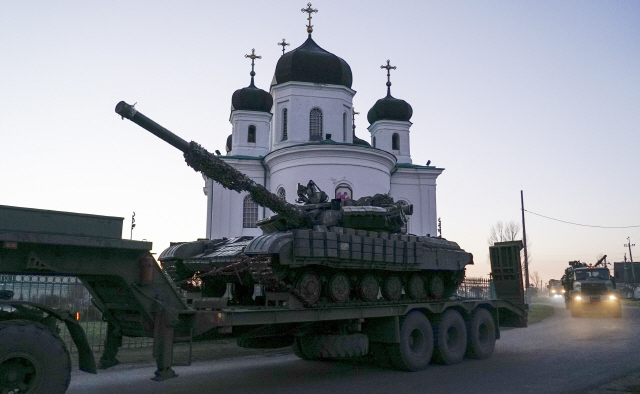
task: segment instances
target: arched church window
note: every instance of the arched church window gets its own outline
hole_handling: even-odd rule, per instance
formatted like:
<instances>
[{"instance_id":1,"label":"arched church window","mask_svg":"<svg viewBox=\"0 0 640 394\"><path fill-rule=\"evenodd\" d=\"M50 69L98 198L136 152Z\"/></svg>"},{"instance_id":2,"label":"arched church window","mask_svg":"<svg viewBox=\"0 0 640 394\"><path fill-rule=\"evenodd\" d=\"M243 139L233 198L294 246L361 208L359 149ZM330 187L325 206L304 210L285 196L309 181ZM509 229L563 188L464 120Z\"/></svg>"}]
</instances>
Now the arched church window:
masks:
<instances>
[{"instance_id":1,"label":"arched church window","mask_svg":"<svg viewBox=\"0 0 640 394\"><path fill-rule=\"evenodd\" d=\"M406 215L406 224L401 229L401 233L406 234L410 234L411 229L410 228L410 223L411 217L410 215ZM404 206L407 205L409 205L408 202L407 202L403 200L398 200L397 203Z\"/></svg>"},{"instance_id":2,"label":"arched church window","mask_svg":"<svg viewBox=\"0 0 640 394\"><path fill-rule=\"evenodd\" d=\"M313 141L322 141L322 111L318 108L313 108L310 113L310 128L309 126L310 140Z\"/></svg>"},{"instance_id":3,"label":"arched church window","mask_svg":"<svg viewBox=\"0 0 640 394\"><path fill-rule=\"evenodd\" d=\"M248 138L247 142L250 143L255 143L256 141L256 128L254 125L250 125L248 129Z\"/></svg>"},{"instance_id":4,"label":"arched church window","mask_svg":"<svg viewBox=\"0 0 640 394\"><path fill-rule=\"evenodd\" d=\"M258 218L258 205L252 199L248 194L243 201L243 228L255 228L257 227L256 223Z\"/></svg>"},{"instance_id":5,"label":"arched church window","mask_svg":"<svg viewBox=\"0 0 640 394\"><path fill-rule=\"evenodd\" d=\"M347 140L347 116L346 112L344 113L343 114L343 142L346 142Z\"/></svg>"},{"instance_id":6,"label":"arched church window","mask_svg":"<svg viewBox=\"0 0 640 394\"><path fill-rule=\"evenodd\" d=\"M286 192L284 188L280 187L277 191L277 196L284 201L286 201Z\"/></svg>"},{"instance_id":7,"label":"arched church window","mask_svg":"<svg viewBox=\"0 0 640 394\"><path fill-rule=\"evenodd\" d=\"M352 188L345 184L339 184L336 188L335 193L335 197L336 199L345 200L351 200L353 197Z\"/></svg>"},{"instance_id":8,"label":"arched church window","mask_svg":"<svg viewBox=\"0 0 640 394\"><path fill-rule=\"evenodd\" d=\"M396 133L395 132L392 136L392 150L399 150L399 144L400 146L399 139L399 135Z\"/></svg>"},{"instance_id":9,"label":"arched church window","mask_svg":"<svg viewBox=\"0 0 640 394\"><path fill-rule=\"evenodd\" d=\"M376 137L373 137L373 147L376 148Z\"/></svg>"},{"instance_id":10,"label":"arched church window","mask_svg":"<svg viewBox=\"0 0 640 394\"><path fill-rule=\"evenodd\" d=\"M282 139L283 141L288 139L288 110L289 109L285 108L282 111Z\"/></svg>"}]
</instances>

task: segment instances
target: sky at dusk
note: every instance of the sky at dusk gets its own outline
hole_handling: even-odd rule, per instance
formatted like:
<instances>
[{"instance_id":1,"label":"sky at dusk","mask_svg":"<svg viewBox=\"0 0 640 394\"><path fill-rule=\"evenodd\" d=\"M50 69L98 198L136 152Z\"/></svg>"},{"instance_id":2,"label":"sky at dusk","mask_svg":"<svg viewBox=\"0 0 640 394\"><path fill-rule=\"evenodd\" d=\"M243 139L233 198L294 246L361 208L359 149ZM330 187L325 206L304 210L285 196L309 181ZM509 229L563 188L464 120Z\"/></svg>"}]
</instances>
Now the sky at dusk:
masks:
<instances>
[{"instance_id":1,"label":"sky at dusk","mask_svg":"<svg viewBox=\"0 0 640 394\"><path fill-rule=\"evenodd\" d=\"M366 113L386 92L386 71L379 68L389 59L398 68L391 73L392 95L412 105L411 154L414 164L430 163L445 170L438 179L437 202L443 236L474 254L476 265L468 268L468 276L483 276L489 273L487 238L495 222L521 221L520 190L524 192L525 209L547 217L595 227L573 225L526 213L526 230L530 239L531 269L545 280L560 277L569 260L595 262L600 254L608 254L608 262L623 261L629 236L635 260L640 260L640 10L639 1L314 1L313 38L319 46L343 58L352 69L357 137L370 141ZM130 238L131 213L137 213L133 238L151 240L158 254L173 241L189 241L205 237L206 209L203 178L185 164L181 153L132 123L113 113L119 100L135 103L138 110L183 138L222 152L231 128L229 121L232 92L250 84L250 60L244 57L253 49L263 58L256 61L256 86L268 90L282 48L276 44L285 37L291 51L306 41L306 1L2 1L0 9L0 205L6 205L124 217L123 238Z\"/></svg>"}]
</instances>

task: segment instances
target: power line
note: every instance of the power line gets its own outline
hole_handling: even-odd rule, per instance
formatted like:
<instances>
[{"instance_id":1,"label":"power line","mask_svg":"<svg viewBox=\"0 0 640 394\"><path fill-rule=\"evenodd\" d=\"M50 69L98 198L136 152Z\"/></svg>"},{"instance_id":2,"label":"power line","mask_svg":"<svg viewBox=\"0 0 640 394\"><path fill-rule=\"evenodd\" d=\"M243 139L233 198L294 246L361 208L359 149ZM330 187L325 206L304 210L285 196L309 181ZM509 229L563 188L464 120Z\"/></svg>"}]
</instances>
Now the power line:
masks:
<instances>
[{"instance_id":1,"label":"power line","mask_svg":"<svg viewBox=\"0 0 640 394\"><path fill-rule=\"evenodd\" d=\"M591 225L575 223L558 219L553 218L543 215L526 210L525 211L527 212L534 215L542 217L547 219L556 221L568 224L586 227L598 228L615 229L638 228L640 228L640 225L628 226L607 226Z\"/></svg>"}]
</instances>

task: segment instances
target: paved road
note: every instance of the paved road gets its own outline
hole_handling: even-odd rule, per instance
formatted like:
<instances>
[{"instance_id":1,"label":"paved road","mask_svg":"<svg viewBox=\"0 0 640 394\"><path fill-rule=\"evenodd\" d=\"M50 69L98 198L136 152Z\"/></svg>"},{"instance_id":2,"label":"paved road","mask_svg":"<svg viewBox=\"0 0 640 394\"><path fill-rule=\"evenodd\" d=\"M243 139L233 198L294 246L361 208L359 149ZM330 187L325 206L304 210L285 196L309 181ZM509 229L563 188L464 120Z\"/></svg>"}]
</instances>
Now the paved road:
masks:
<instances>
[{"instance_id":1,"label":"paved road","mask_svg":"<svg viewBox=\"0 0 640 394\"><path fill-rule=\"evenodd\" d=\"M317 362L303 361L286 352L266 356L255 356L196 363L190 367L176 367L178 378L159 383L149 380L154 369L150 366L132 368L121 365L112 370L103 371L97 376L74 372L68 394L85 393L280 393L396 393L546 393L579 392L599 386L615 378L629 373L640 366L640 308L623 308L623 319L601 318L571 318L560 304L555 316L525 329L514 329L503 331L493 356L487 360L467 360L455 366L431 366L425 371L409 373L383 369L370 364Z\"/></svg>"}]
</instances>

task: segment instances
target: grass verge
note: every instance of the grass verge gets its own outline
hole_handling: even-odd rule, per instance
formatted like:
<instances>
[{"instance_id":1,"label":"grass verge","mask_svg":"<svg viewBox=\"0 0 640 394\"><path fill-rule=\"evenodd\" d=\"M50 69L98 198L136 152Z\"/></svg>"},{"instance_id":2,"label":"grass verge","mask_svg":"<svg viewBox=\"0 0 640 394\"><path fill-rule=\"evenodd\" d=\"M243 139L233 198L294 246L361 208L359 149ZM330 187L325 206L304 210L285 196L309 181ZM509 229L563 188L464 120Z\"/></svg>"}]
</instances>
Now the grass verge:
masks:
<instances>
[{"instance_id":1,"label":"grass verge","mask_svg":"<svg viewBox=\"0 0 640 394\"><path fill-rule=\"evenodd\" d=\"M640 300L628 299L621 299L622 306L623 305L636 307L640 307Z\"/></svg>"},{"instance_id":2,"label":"grass verge","mask_svg":"<svg viewBox=\"0 0 640 394\"><path fill-rule=\"evenodd\" d=\"M546 304L532 304L532 308L528 315L528 324L531 324L539 322L548 317L552 316L554 313L554 307L550 305Z\"/></svg>"}]
</instances>

